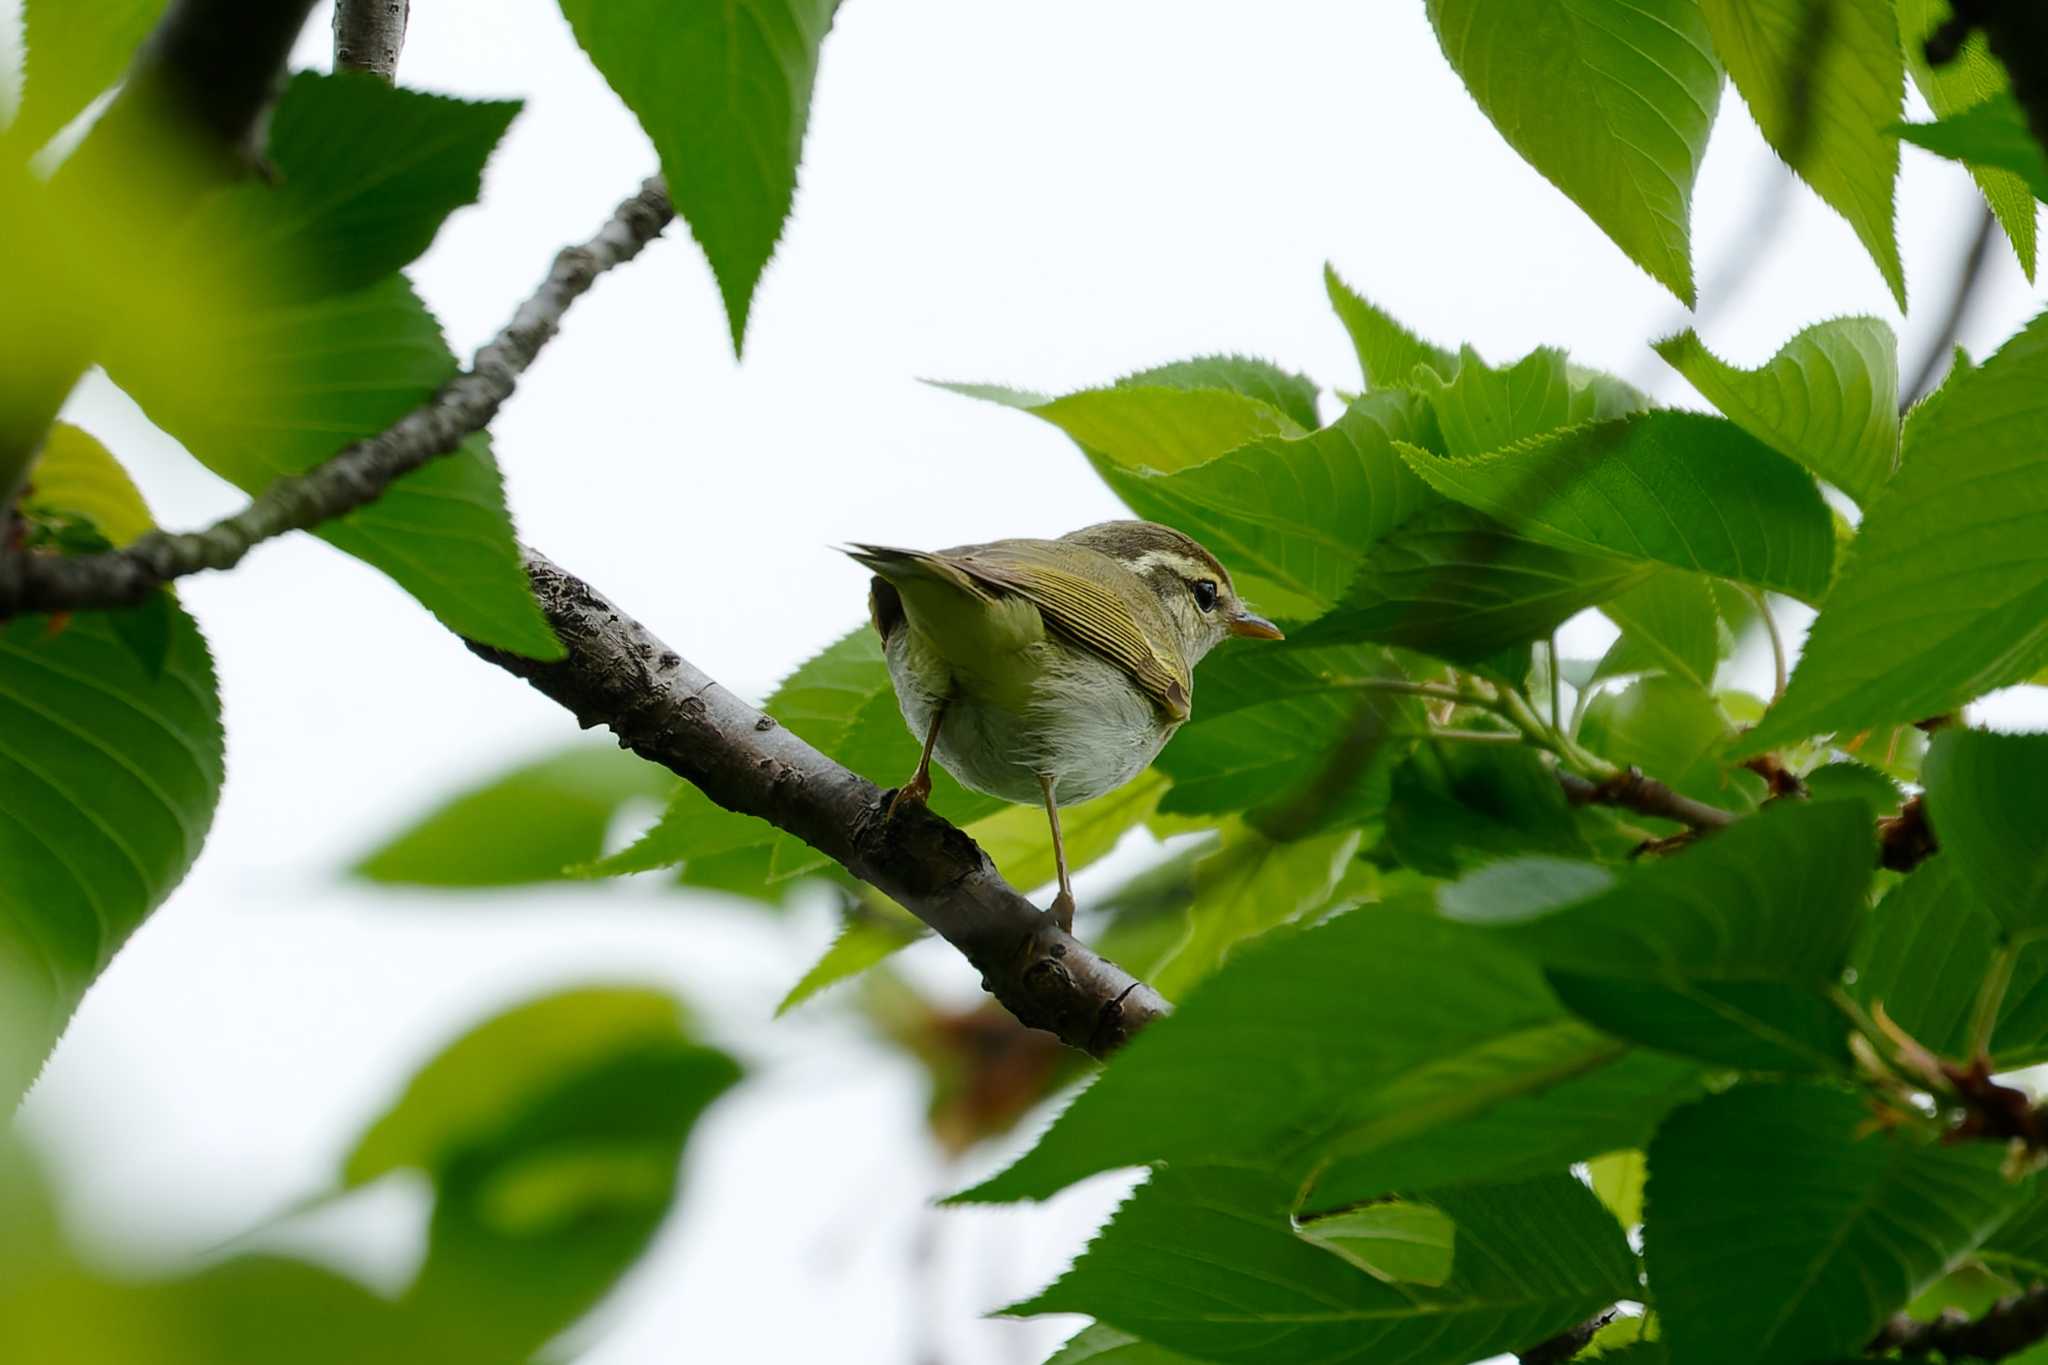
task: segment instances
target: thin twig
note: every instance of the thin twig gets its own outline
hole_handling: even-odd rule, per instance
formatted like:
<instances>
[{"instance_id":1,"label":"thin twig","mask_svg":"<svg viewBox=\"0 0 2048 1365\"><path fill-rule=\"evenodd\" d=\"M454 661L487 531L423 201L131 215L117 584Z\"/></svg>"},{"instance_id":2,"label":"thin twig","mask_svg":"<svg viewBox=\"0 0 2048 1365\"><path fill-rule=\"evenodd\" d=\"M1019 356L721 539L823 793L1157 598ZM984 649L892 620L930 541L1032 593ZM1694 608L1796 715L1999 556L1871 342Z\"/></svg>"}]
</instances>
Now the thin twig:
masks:
<instances>
[{"instance_id":1,"label":"thin twig","mask_svg":"<svg viewBox=\"0 0 2048 1365\"><path fill-rule=\"evenodd\" d=\"M1995 227L1995 218L1988 206L1980 209L1975 230L1958 272L1947 309L1912 379L1902 393L1901 412L1909 409L1931 392L1945 373L1957 341L1977 296Z\"/></svg>"},{"instance_id":2,"label":"thin twig","mask_svg":"<svg viewBox=\"0 0 2048 1365\"><path fill-rule=\"evenodd\" d=\"M1583 1351L1601 1330L1617 1316L1617 1309L1610 1308L1535 1345L1516 1353L1520 1365L1562 1365Z\"/></svg>"},{"instance_id":3,"label":"thin twig","mask_svg":"<svg viewBox=\"0 0 2048 1365\"><path fill-rule=\"evenodd\" d=\"M473 652L525 680L570 711L583 727L607 726L626 748L677 773L722 807L766 821L798 837L917 916L962 953L981 972L983 986L1022 1022L1103 1057L1170 1008L1158 993L1072 937L1007 883L971 838L920 804L885 818L886 794L717 684L586 583L529 549L525 557L537 600L568 655L548 664L468 642Z\"/></svg>"},{"instance_id":4,"label":"thin twig","mask_svg":"<svg viewBox=\"0 0 2048 1365\"><path fill-rule=\"evenodd\" d=\"M1771 648L1774 683L1771 699L1772 705L1782 700L1787 684L1788 666L1785 645L1769 606L1767 595L1762 590L1747 586L1744 590L1756 606Z\"/></svg>"},{"instance_id":5,"label":"thin twig","mask_svg":"<svg viewBox=\"0 0 2048 1365\"><path fill-rule=\"evenodd\" d=\"M1734 813L1694 800L1631 767L1599 782L1559 768L1555 774L1568 799L1575 805L1595 804L1622 807L1643 814L1683 824L1696 831L1705 832L1726 828L1738 819Z\"/></svg>"},{"instance_id":6,"label":"thin twig","mask_svg":"<svg viewBox=\"0 0 2048 1365\"><path fill-rule=\"evenodd\" d=\"M260 542L326 522L375 501L396 479L451 451L493 419L543 346L556 334L566 310L602 273L635 257L674 217L662 182L652 178L619 206L602 230L588 242L560 251L540 288L521 305L505 328L477 352L471 368L382 433L351 445L305 473L279 479L237 513L197 532L152 532L120 551L69 557L46 554L0 555L0 617L26 611L58 611L131 605L165 582L204 570L230 569Z\"/></svg>"},{"instance_id":7,"label":"thin twig","mask_svg":"<svg viewBox=\"0 0 2048 1365\"><path fill-rule=\"evenodd\" d=\"M2038 1287L2000 1300L1975 1320L1949 1309L1932 1322L1917 1322L1900 1314L1889 1320L1870 1345L1871 1350L1892 1350L1906 1356L1925 1356L1938 1353L1945 1360L1998 1361L2017 1354L2048 1338L2048 1287Z\"/></svg>"},{"instance_id":8,"label":"thin twig","mask_svg":"<svg viewBox=\"0 0 2048 1365\"><path fill-rule=\"evenodd\" d=\"M393 82L409 18L409 0L338 0L333 19L334 65L337 70L367 72L389 83Z\"/></svg>"}]
</instances>

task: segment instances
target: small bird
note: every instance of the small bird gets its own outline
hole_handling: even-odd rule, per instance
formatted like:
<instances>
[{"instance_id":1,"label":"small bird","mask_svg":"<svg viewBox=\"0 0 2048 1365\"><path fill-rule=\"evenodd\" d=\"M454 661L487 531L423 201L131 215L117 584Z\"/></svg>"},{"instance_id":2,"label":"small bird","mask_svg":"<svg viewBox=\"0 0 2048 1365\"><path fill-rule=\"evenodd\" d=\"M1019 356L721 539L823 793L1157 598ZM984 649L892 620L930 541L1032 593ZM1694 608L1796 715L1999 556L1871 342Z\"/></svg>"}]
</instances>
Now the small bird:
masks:
<instances>
[{"instance_id":1,"label":"small bird","mask_svg":"<svg viewBox=\"0 0 2048 1365\"><path fill-rule=\"evenodd\" d=\"M1224 567L1197 541L1169 527L1144 521L1110 521L1053 540L1009 539L930 553L857 543L844 551L873 571L870 610L904 719L923 746L916 772L897 792L887 814L928 798L933 757L967 787L1020 805L1042 800L1049 819L1059 887L1052 911L1063 930L1071 930L1074 902L1061 835L1059 808L1093 799L1135 778L1191 713L1193 666L1227 636L1281 639L1279 627L1243 606Z\"/></svg>"}]
</instances>

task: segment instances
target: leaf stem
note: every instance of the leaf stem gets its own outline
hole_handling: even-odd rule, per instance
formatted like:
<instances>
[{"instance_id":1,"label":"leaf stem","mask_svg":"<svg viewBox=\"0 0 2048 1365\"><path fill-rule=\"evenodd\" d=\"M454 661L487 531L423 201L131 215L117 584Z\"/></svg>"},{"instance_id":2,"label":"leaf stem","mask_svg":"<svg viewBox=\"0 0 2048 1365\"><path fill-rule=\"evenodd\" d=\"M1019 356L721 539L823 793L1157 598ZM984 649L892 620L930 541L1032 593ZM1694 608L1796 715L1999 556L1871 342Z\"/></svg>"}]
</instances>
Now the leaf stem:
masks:
<instances>
[{"instance_id":1,"label":"leaf stem","mask_svg":"<svg viewBox=\"0 0 2048 1365\"><path fill-rule=\"evenodd\" d=\"M1998 948L1981 983L1972 1013L1969 1037L1968 1059L1990 1058L1990 1046L1999 1014L2010 986L2018 954L2018 946L2008 939Z\"/></svg>"},{"instance_id":2,"label":"leaf stem","mask_svg":"<svg viewBox=\"0 0 2048 1365\"><path fill-rule=\"evenodd\" d=\"M1561 701L1561 685L1559 657L1556 632L1554 630L1548 638L1546 654L1550 700L1550 721L1552 728L1560 733L1565 733Z\"/></svg>"},{"instance_id":3,"label":"leaf stem","mask_svg":"<svg viewBox=\"0 0 2048 1365\"><path fill-rule=\"evenodd\" d=\"M1782 699L1786 688L1788 672L1786 650L1780 633L1768 603L1767 595L1761 590L1752 587L1745 590L1757 607L1771 647L1774 671L1774 684L1771 702L1775 704Z\"/></svg>"}]
</instances>

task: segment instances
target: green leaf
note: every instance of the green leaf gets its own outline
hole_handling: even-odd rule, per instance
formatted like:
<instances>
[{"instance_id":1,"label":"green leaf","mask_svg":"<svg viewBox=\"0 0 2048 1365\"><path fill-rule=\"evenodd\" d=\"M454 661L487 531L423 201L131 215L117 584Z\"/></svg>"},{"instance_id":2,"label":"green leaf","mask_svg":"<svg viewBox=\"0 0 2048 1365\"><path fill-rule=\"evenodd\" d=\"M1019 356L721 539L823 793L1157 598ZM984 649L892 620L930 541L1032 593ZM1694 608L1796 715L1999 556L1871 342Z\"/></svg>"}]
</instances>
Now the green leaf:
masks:
<instances>
[{"instance_id":1,"label":"green leaf","mask_svg":"<svg viewBox=\"0 0 2048 1365\"><path fill-rule=\"evenodd\" d=\"M1381 1114L1391 1093L1412 1113L1448 1123L1560 1078L1525 1073L1526 1039L1569 1025L1533 967L1487 934L1416 909L1369 905L1295 934L1274 934L1246 947L1166 1018L1145 1030L1054 1123L1036 1146L1005 1171L958 1198L986 1203L1045 1197L1092 1173L1153 1162L1255 1161L1276 1165L1293 1157L1305 1168L1310 1148L1352 1126L1353 1116Z\"/></svg>"},{"instance_id":2,"label":"green leaf","mask_svg":"<svg viewBox=\"0 0 2048 1365\"><path fill-rule=\"evenodd\" d=\"M1354 581L1335 610L1292 638L1309 645L1366 640L1404 647L1458 663L1480 662L1509 647L1545 637L1571 616L1627 590L1648 576L1646 565L1610 556L1573 553L1516 535L1492 519L1454 503L1427 507L1380 540L1367 554Z\"/></svg>"},{"instance_id":3,"label":"green leaf","mask_svg":"<svg viewBox=\"0 0 2048 1365\"><path fill-rule=\"evenodd\" d=\"M223 776L223 741L216 679L206 645L191 617L172 604L169 642L162 670L152 673L134 655L107 614L81 614L60 625L38 615L0 622L0 869L0 1070L0 1094L9 1105L32 1080L84 993L126 940L178 884L200 850L219 798Z\"/></svg>"},{"instance_id":4,"label":"green leaf","mask_svg":"<svg viewBox=\"0 0 2048 1365\"><path fill-rule=\"evenodd\" d=\"M1573 390L1564 353L1556 348L1539 348L1508 367L1490 367L1470 346L1462 347L1454 371L1418 370L1412 378L1416 391L1425 395L1436 415L1446 453L1454 457L1482 455L1591 417L1596 395Z\"/></svg>"},{"instance_id":5,"label":"green leaf","mask_svg":"<svg viewBox=\"0 0 2048 1365\"><path fill-rule=\"evenodd\" d=\"M2014 95L2009 90L1934 123L1895 124L1891 130L1899 137L1946 158L1966 163L1974 170L2004 171L2018 178L2036 200L2048 200L2048 151L2035 141Z\"/></svg>"},{"instance_id":6,"label":"green leaf","mask_svg":"<svg viewBox=\"0 0 2048 1365\"><path fill-rule=\"evenodd\" d=\"M657 991L606 985L570 990L523 1004L469 1031L420 1070L394 1104L364 1132L343 1166L349 1188L404 1169L424 1173L436 1186L427 1258L401 1305L419 1318L462 1327L441 1358L524 1359L589 1309L648 1246L674 1199L682 1148L701 1113L741 1076L732 1058L691 1040L676 1002Z\"/></svg>"},{"instance_id":7,"label":"green leaf","mask_svg":"<svg viewBox=\"0 0 2048 1365\"><path fill-rule=\"evenodd\" d=\"M1817 194L1850 223L1878 266L1902 312L1907 308L1906 291L1894 227L1894 185L1899 167L1896 143L1883 132L1900 111L1904 70L1898 28L1891 5L1873 0L1700 0L1715 49L1767 141Z\"/></svg>"},{"instance_id":8,"label":"green leaf","mask_svg":"<svg viewBox=\"0 0 2048 1365\"><path fill-rule=\"evenodd\" d=\"M1994 1231L2019 1201L2019 1190L1999 1175L2003 1152L1991 1144L1923 1145L1904 1133L1858 1134L1866 1127L1868 1107L1854 1092L1815 1085L1744 1085L1681 1110L1665 1123L1649 1150L1645 1243L1652 1291L1673 1365L1720 1365L1737 1359L1762 1365L1792 1365L1859 1354L1886 1317ZM1739 1254L1731 1255L1730 1229L1744 1229Z\"/></svg>"},{"instance_id":9,"label":"green leaf","mask_svg":"<svg viewBox=\"0 0 2048 1365\"><path fill-rule=\"evenodd\" d=\"M1954 60L1936 69L1925 60L1925 38L1951 15L1948 0L1898 0L1897 9L1907 69L1938 118L1945 118L2007 89L2009 82L2003 65L1991 56L1983 31L1973 32ZM1971 172L2011 242L2028 281L2035 279L2037 206L2024 181L2007 172L1981 169Z\"/></svg>"},{"instance_id":10,"label":"green leaf","mask_svg":"<svg viewBox=\"0 0 2048 1365\"><path fill-rule=\"evenodd\" d=\"M1657 669L1703 693L1710 688L1722 656L1724 632L1708 581L1700 575L1665 569L1654 572L1640 584L1604 603L1601 609L1623 632L1596 668L1596 679Z\"/></svg>"},{"instance_id":11,"label":"green leaf","mask_svg":"<svg viewBox=\"0 0 2048 1365\"><path fill-rule=\"evenodd\" d=\"M1472 1360L1539 1340L1633 1290L1634 1263L1618 1227L1579 1182L1561 1174L1521 1184L1432 1195L1432 1200L1456 1225L1456 1254L1450 1276L1440 1288L1382 1281L1298 1235L1288 1221L1291 1182L1267 1172L1241 1168L1176 1166L1157 1172L1119 1211L1070 1270L1048 1289L1010 1312L1085 1312L1149 1341L1218 1361L1316 1360L1337 1365L1427 1365ZM1547 1230L1540 1240L1526 1236L1532 1226Z\"/></svg>"},{"instance_id":12,"label":"green leaf","mask_svg":"<svg viewBox=\"0 0 2048 1365\"><path fill-rule=\"evenodd\" d=\"M745 0L678 6L666 0L562 0L561 7L581 47L637 118L656 148L671 198L705 252L725 302L736 355L740 352L753 295L790 211L821 45L831 24L838 0Z\"/></svg>"},{"instance_id":13,"label":"green leaf","mask_svg":"<svg viewBox=\"0 0 2048 1365\"><path fill-rule=\"evenodd\" d=\"M2048 930L2048 734L2003 734L1951 727L1935 735L1923 767L1927 814L1942 850L1956 861L1956 872L2010 935L2031 936Z\"/></svg>"},{"instance_id":14,"label":"green leaf","mask_svg":"<svg viewBox=\"0 0 2048 1365\"><path fill-rule=\"evenodd\" d=\"M1490 861L1532 853L1577 856L1590 854L1557 781L1544 760L1532 748L1445 742L1423 746L1395 771L1386 817L1388 848L1404 865L1432 876L1454 876Z\"/></svg>"},{"instance_id":15,"label":"green leaf","mask_svg":"<svg viewBox=\"0 0 2048 1365\"><path fill-rule=\"evenodd\" d=\"M624 805L635 800L661 801L677 784L668 772L612 745L578 743L523 764L452 797L359 860L351 871L368 880L392 884L441 887L501 887L557 881L604 854L606 837Z\"/></svg>"},{"instance_id":16,"label":"green leaf","mask_svg":"<svg viewBox=\"0 0 2048 1365\"><path fill-rule=\"evenodd\" d=\"M2043 423L2048 420L2048 313L2043 313L1976 370L1953 379L1927 420L1914 423L1900 472L1869 507L1833 588L1812 627L1785 695L1742 740L1743 752L1758 752L1829 730L1843 733L1942 714L1987 691L2024 680L2048 662L2048 539L2038 533L2048 515L2048 483L2038 478Z\"/></svg>"},{"instance_id":17,"label":"green leaf","mask_svg":"<svg viewBox=\"0 0 2048 1365\"><path fill-rule=\"evenodd\" d=\"M1289 818L1308 821L1299 832L1355 820L1384 807L1389 771L1401 755L1398 741L1424 733L1427 721L1415 699L1357 688L1359 680L1401 676L1383 650L1353 646L1323 648L1256 645L1216 651L1196 672L1194 717L1175 734L1154 764L1174 783L1159 802L1163 813L1210 815L1256 809L1271 816L1304 800L1314 803L1314 811L1292 811Z\"/></svg>"},{"instance_id":18,"label":"green leaf","mask_svg":"<svg viewBox=\"0 0 2048 1365\"><path fill-rule=\"evenodd\" d=\"M1168 387L1192 390L1226 390L1264 403L1278 410L1307 431L1321 426L1318 386L1305 376L1284 370L1265 359L1217 353L1144 369L1117 381L1118 387Z\"/></svg>"},{"instance_id":19,"label":"green leaf","mask_svg":"<svg viewBox=\"0 0 2048 1365\"><path fill-rule=\"evenodd\" d=\"M1111 852L1128 832L1151 818L1169 787L1165 777L1155 769L1148 769L1130 782L1091 801L1061 810L1063 845L1070 871L1083 868ZM1056 876L1049 823L1041 806L1007 806L968 825L965 830L989 856L1006 880L1019 887L1030 888L1052 884Z\"/></svg>"},{"instance_id":20,"label":"green leaf","mask_svg":"<svg viewBox=\"0 0 2048 1365\"><path fill-rule=\"evenodd\" d=\"M167 5L167 0L100 0L86 5L72 0L26 0L21 10L27 59L20 107L5 136L20 141L14 152L23 156L40 148L121 77Z\"/></svg>"},{"instance_id":21,"label":"green leaf","mask_svg":"<svg viewBox=\"0 0 2048 1365\"><path fill-rule=\"evenodd\" d=\"M1098 1323L1087 1328L1063 1345L1044 1365L1194 1365L1192 1359L1135 1337L1111 1327Z\"/></svg>"},{"instance_id":22,"label":"green leaf","mask_svg":"<svg viewBox=\"0 0 2048 1365\"><path fill-rule=\"evenodd\" d=\"M1689 251L1690 198L1719 100L1721 76L1709 31L1696 0L1585 0L1532 8L1515 0L1429 0L1428 12L1446 56L1489 119L1519 154L1581 207L1626 254L1690 307L1696 300Z\"/></svg>"},{"instance_id":23,"label":"green leaf","mask_svg":"<svg viewBox=\"0 0 2048 1365\"><path fill-rule=\"evenodd\" d=\"M1455 373L1458 359L1450 352L1420 338L1347 285L1327 262L1324 269L1325 288L1331 303L1353 342L1368 391L1407 387L1417 365L1424 365L1447 377Z\"/></svg>"},{"instance_id":24,"label":"green leaf","mask_svg":"<svg viewBox=\"0 0 2048 1365\"><path fill-rule=\"evenodd\" d=\"M1588 1163L1589 1184L1595 1194L1624 1228L1631 1228L1642 1222L1644 1185L1647 1172L1646 1154L1638 1148L1606 1153Z\"/></svg>"},{"instance_id":25,"label":"green leaf","mask_svg":"<svg viewBox=\"0 0 2048 1365\"><path fill-rule=\"evenodd\" d=\"M1435 497L1394 452L1394 440L1424 441L1428 413L1418 400L1402 392L1363 397L1330 425L1300 437L1261 437L1178 473L1147 481L1144 492L1166 513L1164 519L1213 550L1241 580L1253 575L1286 591L1286 603L1260 600L1260 605L1287 618L1317 616L1341 598L1367 549Z\"/></svg>"},{"instance_id":26,"label":"green leaf","mask_svg":"<svg viewBox=\"0 0 2048 1365\"><path fill-rule=\"evenodd\" d=\"M167 373L144 368L145 358L124 351L107 356L107 371L157 423L210 469L254 495L283 475L303 472L355 441L373 436L428 399L458 370L436 322L402 277L393 275L365 290L301 304L254 308L243 323L255 361L236 376L234 386L209 396L183 391ZM394 482L376 502L315 529L322 538L388 574L454 631L470 639L533 658L558 659L563 653L532 597L488 440L481 434L466 439L459 449Z\"/></svg>"},{"instance_id":27,"label":"green leaf","mask_svg":"<svg viewBox=\"0 0 2048 1365\"><path fill-rule=\"evenodd\" d=\"M270 285L300 298L364 289L413 261L428 247L448 214L477 200L485 163L521 106L518 101L467 101L395 87L367 74L299 72L288 83L270 119L267 156L275 169L274 183L247 183L218 196L200 211L192 234L222 244L235 258L270 268Z\"/></svg>"},{"instance_id":28,"label":"green leaf","mask_svg":"<svg viewBox=\"0 0 2048 1365\"><path fill-rule=\"evenodd\" d=\"M1762 1069L1828 1069L1840 1063L1845 1030L1823 995L1845 965L1875 863L1874 837L1867 815L1857 803L1822 802L1766 809L1663 861L1618 871L1545 859L1498 864L1443 889L1439 901L1452 919L1487 929L1541 962L1566 1005L1614 1035L1708 1061Z\"/></svg>"},{"instance_id":29,"label":"green leaf","mask_svg":"<svg viewBox=\"0 0 2048 1365\"><path fill-rule=\"evenodd\" d=\"M1715 357L1691 329L1656 343L1654 349L1713 405L1749 433L1866 505L1892 475L1899 451L1900 429L1896 338L1886 324L1872 317L1847 317L1815 324L1794 335L1762 368L1742 370Z\"/></svg>"},{"instance_id":30,"label":"green leaf","mask_svg":"<svg viewBox=\"0 0 2048 1365\"><path fill-rule=\"evenodd\" d=\"M1881 1008L1903 1031L1940 1056L1966 1058L1972 1045L1970 1030L1975 1003L2004 935L2003 928L1958 872L1955 855L1944 853L1928 860L1886 894L1860 928L1851 963L1854 974L1850 992L1868 1008ZM1991 1038L1991 1050L2003 1070L2040 1060L2048 1040L2048 940L2032 940L2021 947Z\"/></svg>"},{"instance_id":31,"label":"green leaf","mask_svg":"<svg viewBox=\"0 0 2048 1365\"><path fill-rule=\"evenodd\" d=\"M1694 413L1662 411L1565 430L1490 454L1445 458L1401 442L1395 449L1436 491L1498 519L1533 540L1565 550L1625 557L1729 578L1813 601L1826 589L1834 553L1833 520L1810 476L1730 422Z\"/></svg>"},{"instance_id":32,"label":"green leaf","mask_svg":"<svg viewBox=\"0 0 2048 1365\"><path fill-rule=\"evenodd\" d=\"M30 484L24 499L24 511L33 516L37 511L84 517L114 546L122 548L155 527L155 522L137 487L124 469L95 437L75 426L60 421L52 426L30 475Z\"/></svg>"},{"instance_id":33,"label":"green leaf","mask_svg":"<svg viewBox=\"0 0 2048 1365\"><path fill-rule=\"evenodd\" d=\"M1131 472L1171 473L1204 463L1247 442L1269 437L1298 438L1306 434L1301 424L1266 402L1228 389L1178 387L1160 382L1084 390L1050 399L977 385L940 384L950 391L1020 407L1063 431L1087 451L1098 465Z\"/></svg>"},{"instance_id":34,"label":"green leaf","mask_svg":"<svg viewBox=\"0 0 2048 1365\"><path fill-rule=\"evenodd\" d=\"M1389 1090L1381 1119L1345 1132L1303 1201L1309 1211L1347 1207L1400 1190L1433 1189L1535 1177L1605 1152L1646 1144L1665 1112L1700 1095L1703 1076L1698 1065L1644 1049L1628 1048L1574 1020L1548 1029L1525 1033L1497 1053L1475 1054L1478 1065L1462 1064L1467 1079L1504 1095L1467 1116L1446 1118L1430 1108L1445 1101L1470 1108L1454 1087L1455 1073L1427 1079L1413 1090L1421 1105L1411 1108L1398 1088Z\"/></svg>"},{"instance_id":35,"label":"green leaf","mask_svg":"<svg viewBox=\"0 0 2048 1365\"><path fill-rule=\"evenodd\" d=\"M1726 757L1737 735L1722 707L1707 693L1672 676L1642 678L1619 691L1599 693L1586 708L1579 737L1586 746L1620 766L1640 768L1683 794L1737 812L1754 808L1763 797L1763 783L1753 774L1737 768Z\"/></svg>"},{"instance_id":36,"label":"green leaf","mask_svg":"<svg viewBox=\"0 0 2048 1365\"><path fill-rule=\"evenodd\" d=\"M1177 950L1153 971L1152 982L1168 999L1180 999L1192 985L1216 971L1241 944L1279 925L1290 923L1327 905L1360 840L1356 830L1280 844L1255 831L1235 824L1225 827L1221 843L1196 863L1193 873L1194 896L1186 911L1187 930Z\"/></svg>"},{"instance_id":37,"label":"green leaf","mask_svg":"<svg viewBox=\"0 0 2048 1365\"><path fill-rule=\"evenodd\" d=\"M1390 1200L1299 1222L1298 1236L1330 1251L1382 1281L1441 1288L1449 1278L1453 1267L1456 1226L1442 1211L1428 1204Z\"/></svg>"}]
</instances>

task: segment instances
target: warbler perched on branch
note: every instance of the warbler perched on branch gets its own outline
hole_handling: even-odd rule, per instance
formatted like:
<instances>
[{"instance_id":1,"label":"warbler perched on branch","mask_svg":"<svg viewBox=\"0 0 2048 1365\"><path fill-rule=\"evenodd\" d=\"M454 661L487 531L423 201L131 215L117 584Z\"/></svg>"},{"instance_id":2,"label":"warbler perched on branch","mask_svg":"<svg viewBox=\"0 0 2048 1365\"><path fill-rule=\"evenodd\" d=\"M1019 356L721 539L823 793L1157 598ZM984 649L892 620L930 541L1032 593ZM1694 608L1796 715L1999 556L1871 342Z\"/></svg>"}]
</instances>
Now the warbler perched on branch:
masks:
<instances>
[{"instance_id":1,"label":"warbler perched on branch","mask_svg":"<svg viewBox=\"0 0 2048 1365\"><path fill-rule=\"evenodd\" d=\"M1279 640L1282 631L1239 601L1228 571L1199 543L1170 527L1142 521L1115 521L1088 527L1055 540L1011 539L928 553L859 543L845 551L874 572L869 606L906 724L923 745L917 770L892 798L888 814L928 798L933 757L966 787L1021 805L1042 800L1049 819L1059 887L1051 912L1069 930L1075 905L1061 835L1059 808L1091 800L1133 779L1191 714L1193 666L1228 635Z\"/></svg>"}]
</instances>

